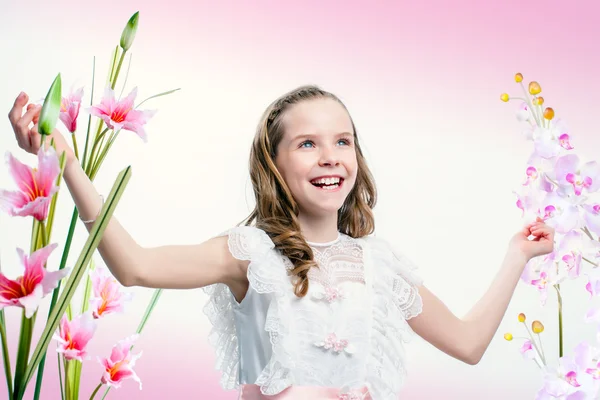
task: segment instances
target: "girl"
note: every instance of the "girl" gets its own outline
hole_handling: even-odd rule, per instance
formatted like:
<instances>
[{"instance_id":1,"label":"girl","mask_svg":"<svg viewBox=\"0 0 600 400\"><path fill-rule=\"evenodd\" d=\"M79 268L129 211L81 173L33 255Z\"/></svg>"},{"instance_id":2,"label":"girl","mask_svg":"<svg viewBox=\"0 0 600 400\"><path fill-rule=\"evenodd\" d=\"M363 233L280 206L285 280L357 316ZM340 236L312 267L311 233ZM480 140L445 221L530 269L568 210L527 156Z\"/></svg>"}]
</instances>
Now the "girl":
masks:
<instances>
[{"instance_id":1,"label":"girl","mask_svg":"<svg viewBox=\"0 0 600 400\"><path fill-rule=\"evenodd\" d=\"M389 400L398 398L405 373L404 343L414 332L451 357L472 365L479 363L504 315L523 268L531 258L552 252L554 231L539 218L513 236L498 274L486 293L465 318L459 319L423 285L411 261L380 238L374 237L373 208L376 202L375 184L362 153L355 126L344 104L334 95L314 86L303 86L284 95L269 106L261 118L250 153L250 173L257 205L244 223L198 245L143 248L112 218L98 249L107 266L122 285L156 288L202 288L210 297L204 310L213 325L210 340L215 345L223 389L239 389L240 399L356 399ZM103 202L58 130L52 134L59 154L65 150L67 157L64 178L84 223L90 230ZM20 148L35 154L41 145L36 123L40 107L29 105L24 115L22 111L28 100L26 93L19 95L9 115Z\"/></svg>"}]
</instances>

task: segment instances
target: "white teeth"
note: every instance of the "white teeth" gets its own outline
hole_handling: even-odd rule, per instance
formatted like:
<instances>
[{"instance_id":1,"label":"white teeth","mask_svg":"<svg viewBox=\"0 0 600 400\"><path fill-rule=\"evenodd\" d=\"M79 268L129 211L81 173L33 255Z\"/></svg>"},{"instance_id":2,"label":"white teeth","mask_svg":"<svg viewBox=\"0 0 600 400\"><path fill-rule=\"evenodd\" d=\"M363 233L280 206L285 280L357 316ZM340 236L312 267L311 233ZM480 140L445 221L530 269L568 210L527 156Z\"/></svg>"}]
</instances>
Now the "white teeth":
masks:
<instances>
[{"instance_id":1,"label":"white teeth","mask_svg":"<svg viewBox=\"0 0 600 400\"><path fill-rule=\"evenodd\" d=\"M331 185L334 184L339 184L340 180L340 178L338 177L335 177L331 178L324 178L318 179L311 181L312 183L321 184Z\"/></svg>"}]
</instances>

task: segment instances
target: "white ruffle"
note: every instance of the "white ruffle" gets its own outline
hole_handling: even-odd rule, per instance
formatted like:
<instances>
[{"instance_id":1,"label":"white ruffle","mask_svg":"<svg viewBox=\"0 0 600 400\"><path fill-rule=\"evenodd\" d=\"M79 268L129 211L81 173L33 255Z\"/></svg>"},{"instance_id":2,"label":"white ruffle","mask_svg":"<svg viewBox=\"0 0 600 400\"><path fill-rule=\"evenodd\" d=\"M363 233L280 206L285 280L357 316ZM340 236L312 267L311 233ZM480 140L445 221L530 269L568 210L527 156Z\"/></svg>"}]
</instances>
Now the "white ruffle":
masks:
<instances>
[{"instance_id":1,"label":"white ruffle","mask_svg":"<svg viewBox=\"0 0 600 400\"><path fill-rule=\"evenodd\" d=\"M417 288L422 282L421 278L415 273L416 267L407 257L393 249L388 243L381 239L373 237L364 238L365 261L372 285L372 302L371 349L366 368L367 372L366 383L374 399L396 399L404 383L406 375L406 360L404 348L404 343L409 342L414 334L406 320L418 315L422 310L422 301Z\"/></svg>"},{"instance_id":2,"label":"white ruffle","mask_svg":"<svg viewBox=\"0 0 600 400\"><path fill-rule=\"evenodd\" d=\"M294 358L290 352L296 347L294 343L290 343L289 330L291 315L288 296L293 292L293 287L287 275L287 271L281 255L275 251L273 242L265 232L257 228L248 226L241 226L230 229L218 236L228 236L228 244L230 252L238 260L249 260L247 275L250 286L260 294L271 293L274 297L269 306L264 329L268 332L272 348L272 357L254 383L260 386L263 394L270 395L278 393L293 383ZM216 351L216 361L215 368L223 372L219 384L226 390L239 388L239 372L240 352L234 317L234 299L228 287L223 282L201 288L210 297L203 310L213 327L209 335L209 341Z\"/></svg>"}]
</instances>

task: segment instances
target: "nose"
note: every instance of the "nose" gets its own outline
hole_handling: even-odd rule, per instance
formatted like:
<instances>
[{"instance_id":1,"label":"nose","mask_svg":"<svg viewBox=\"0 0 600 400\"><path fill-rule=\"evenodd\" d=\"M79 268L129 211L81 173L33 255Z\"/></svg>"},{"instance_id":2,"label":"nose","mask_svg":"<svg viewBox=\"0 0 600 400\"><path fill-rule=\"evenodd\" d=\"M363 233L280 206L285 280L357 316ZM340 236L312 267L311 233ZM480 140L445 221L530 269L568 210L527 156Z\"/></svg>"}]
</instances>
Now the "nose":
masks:
<instances>
[{"instance_id":1,"label":"nose","mask_svg":"<svg viewBox=\"0 0 600 400\"><path fill-rule=\"evenodd\" d=\"M336 166L340 164L339 156L338 155L335 148L333 149L332 149L328 147L326 148L322 148L320 156L319 165L322 166Z\"/></svg>"}]
</instances>

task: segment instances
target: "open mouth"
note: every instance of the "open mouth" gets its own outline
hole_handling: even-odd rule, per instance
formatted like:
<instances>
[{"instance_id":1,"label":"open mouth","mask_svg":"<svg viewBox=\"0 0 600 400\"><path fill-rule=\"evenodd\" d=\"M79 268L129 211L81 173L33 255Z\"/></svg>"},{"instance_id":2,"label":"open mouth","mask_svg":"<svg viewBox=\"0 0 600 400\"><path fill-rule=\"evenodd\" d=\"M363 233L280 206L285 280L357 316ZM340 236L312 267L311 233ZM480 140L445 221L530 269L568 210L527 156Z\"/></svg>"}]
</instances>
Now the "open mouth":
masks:
<instances>
[{"instance_id":1,"label":"open mouth","mask_svg":"<svg viewBox=\"0 0 600 400\"><path fill-rule=\"evenodd\" d=\"M310 181L312 185L320 189L325 190L334 190L342 186L344 179L339 177L333 177L331 178L325 178L317 179Z\"/></svg>"}]
</instances>

